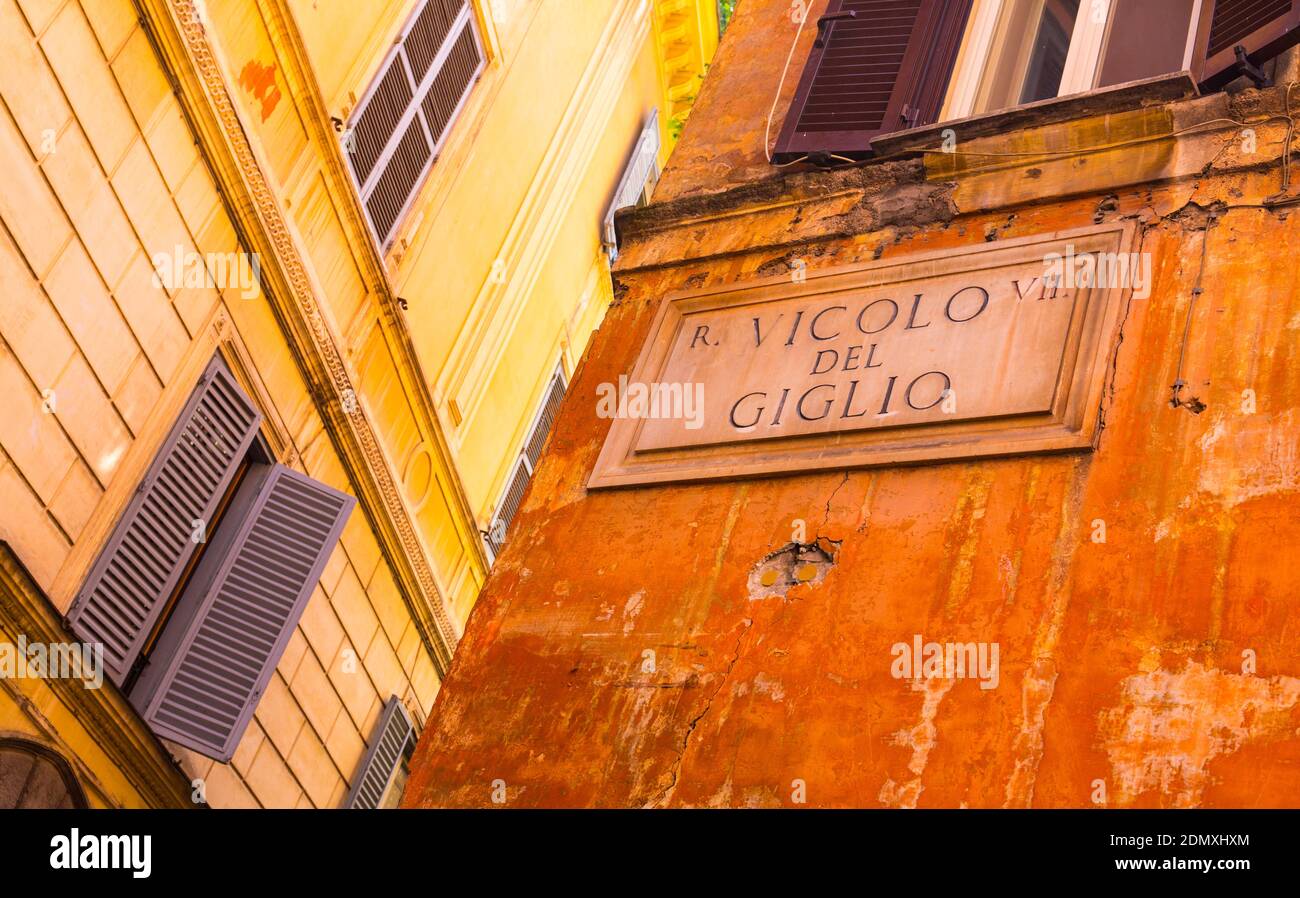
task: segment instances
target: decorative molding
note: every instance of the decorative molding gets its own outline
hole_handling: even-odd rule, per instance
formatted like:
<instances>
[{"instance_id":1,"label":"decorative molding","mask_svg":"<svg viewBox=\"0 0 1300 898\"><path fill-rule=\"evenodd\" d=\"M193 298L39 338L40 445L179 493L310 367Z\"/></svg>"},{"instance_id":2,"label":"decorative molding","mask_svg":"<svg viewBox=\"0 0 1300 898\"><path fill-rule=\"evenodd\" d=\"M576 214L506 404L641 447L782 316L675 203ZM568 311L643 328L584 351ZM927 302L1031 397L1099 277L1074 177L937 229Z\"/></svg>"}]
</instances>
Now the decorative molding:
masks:
<instances>
[{"instance_id":1,"label":"decorative molding","mask_svg":"<svg viewBox=\"0 0 1300 898\"><path fill-rule=\"evenodd\" d=\"M174 85L202 153L213 169L213 176L241 242L263 258L263 287L323 420L388 560L392 563L415 623L441 677L445 674L459 635L374 426L360 401L353 413L344 413L340 397L360 394L316 297L312 282L285 216L231 94L226 74L210 42L193 0L136 0L145 26Z\"/></svg>"},{"instance_id":2,"label":"decorative molding","mask_svg":"<svg viewBox=\"0 0 1300 898\"><path fill-rule=\"evenodd\" d=\"M99 689L87 689L80 679L46 678L41 681L65 707L75 712L78 722L151 808L192 808L190 781L117 687L106 679ZM7 544L0 540L0 621L32 642L48 644L80 642L66 628L55 609ZM76 766L78 775L93 784L96 791L110 797L100 780L79 759L79 755L21 690L10 689L11 694L48 738L60 745L60 753Z\"/></svg>"}]
</instances>

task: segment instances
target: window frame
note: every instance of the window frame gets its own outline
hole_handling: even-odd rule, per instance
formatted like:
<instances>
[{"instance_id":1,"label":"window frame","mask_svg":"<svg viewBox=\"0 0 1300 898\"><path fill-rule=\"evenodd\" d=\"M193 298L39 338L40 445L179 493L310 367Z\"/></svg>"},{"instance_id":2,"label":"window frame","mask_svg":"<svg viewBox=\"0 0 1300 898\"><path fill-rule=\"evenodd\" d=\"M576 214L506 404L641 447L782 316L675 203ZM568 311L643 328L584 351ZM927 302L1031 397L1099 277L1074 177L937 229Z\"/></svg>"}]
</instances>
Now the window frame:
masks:
<instances>
[{"instance_id":1,"label":"window frame","mask_svg":"<svg viewBox=\"0 0 1300 898\"><path fill-rule=\"evenodd\" d=\"M383 150L375 160L364 182L359 179L351 158L349 140L353 137L358 121L381 86L384 76L395 59L405 55L404 43L427 5L438 0L419 0L378 65L365 90L349 112L340 137L347 172L357 196L369 231L381 253L386 253L396 241L452 131L487 65L487 49L473 0L464 0L464 6L450 25L446 37L420 83L412 87L412 98L394 126ZM413 119L420 118L426 139L433 136L423 113L422 105L463 30L468 30L477 49L479 60L468 85L448 118L446 126L437 140L431 140L429 157L422 167L387 236L379 234L367 204ZM409 85L411 78L409 68L403 62Z\"/></svg>"},{"instance_id":2,"label":"window frame","mask_svg":"<svg viewBox=\"0 0 1300 898\"><path fill-rule=\"evenodd\" d=\"M530 482L536 470L526 451L536 435L538 427L544 416L552 390L552 385L558 381L562 387L560 402L567 394L569 383L564 368L563 358L561 358L546 381L540 400L532 415L526 434L514 456L507 476L494 504L487 529L480 532L488 555L489 565L494 564L498 549L494 549L492 535L500 518L501 507L509 493L521 467L527 476L525 485ZM501 535L500 546L504 548L506 532L513 520L513 513Z\"/></svg>"}]
</instances>

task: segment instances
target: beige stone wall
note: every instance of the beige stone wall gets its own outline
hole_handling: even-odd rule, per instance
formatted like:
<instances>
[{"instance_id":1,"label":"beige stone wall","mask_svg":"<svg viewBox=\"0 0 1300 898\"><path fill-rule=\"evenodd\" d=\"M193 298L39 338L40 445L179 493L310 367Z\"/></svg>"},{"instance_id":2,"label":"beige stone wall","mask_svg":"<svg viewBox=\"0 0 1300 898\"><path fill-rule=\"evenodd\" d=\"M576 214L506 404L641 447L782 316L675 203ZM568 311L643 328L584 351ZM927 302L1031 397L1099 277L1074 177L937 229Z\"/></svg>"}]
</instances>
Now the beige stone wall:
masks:
<instances>
[{"instance_id":1,"label":"beige stone wall","mask_svg":"<svg viewBox=\"0 0 1300 898\"><path fill-rule=\"evenodd\" d=\"M265 297L199 287L166 290L153 284L151 257L159 252L236 252L234 230L130 0L0 0L0 169L5 172L0 214L0 532L60 611L66 610L109 529L195 382L196 372L218 346L253 362L248 377L261 391L268 425L283 442L283 458L316 478L347 491L352 489ZM361 506L355 510L232 763L223 766L176 748L190 777L203 777L212 806L338 806L386 698L397 693L422 720L439 687L432 658L420 639Z\"/></svg>"}]
</instances>

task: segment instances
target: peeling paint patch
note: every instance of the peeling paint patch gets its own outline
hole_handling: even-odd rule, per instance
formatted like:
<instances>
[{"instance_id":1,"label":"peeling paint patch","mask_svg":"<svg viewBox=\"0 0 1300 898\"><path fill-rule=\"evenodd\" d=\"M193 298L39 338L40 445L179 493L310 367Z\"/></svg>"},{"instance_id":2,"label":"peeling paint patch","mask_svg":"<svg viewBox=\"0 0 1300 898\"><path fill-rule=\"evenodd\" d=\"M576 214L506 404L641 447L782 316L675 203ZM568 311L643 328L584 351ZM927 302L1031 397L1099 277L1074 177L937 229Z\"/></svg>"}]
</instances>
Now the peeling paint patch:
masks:
<instances>
[{"instance_id":1,"label":"peeling paint patch","mask_svg":"<svg viewBox=\"0 0 1300 898\"><path fill-rule=\"evenodd\" d=\"M1283 492L1300 491L1300 447L1295 436L1300 426L1300 414L1293 408L1275 417L1241 417L1230 431L1221 417L1200 441L1204 457L1198 484L1200 491L1214 495L1230 507L1257 497Z\"/></svg>"},{"instance_id":2,"label":"peeling paint patch","mask_svg":"<svg viewBox=\"0 0 1300 898\"><path fill-rule=\"evenodd\" d=\"M1264 678L1228 673L1188 660L1181 672L1159 669L1129 677L1122 684L1123 704L1099 714L1099 731L1112 768L1112 796L1117 804L1130 804L1145 791L1158 790L1175 807L1199 806L1205 787L1211 783L1208 765L1214 758L1236 752L1249 742L1295 738L1291 712L1300 698L1300 678L1287 676Z\"/></svg>"},{"instance_id":3,"label":"peeling paint patch","mask_svg":"<svg viewBox=\"0 0 1300 898\"><path fill-rule=\"evenodd\" d=\"M281 94L276 82L276 64L265 65L255 60L250 60L242 69L239 76L239 83L242 88L250 93L261 105L260 115L262 122L266 122L274 111L281 98Z\"/></svg>"},{"instance_id":4,"label":"peeling paint patch","mask_svg":"<svg viewBox=\"0 0 1300 898\"><path fill-rule=\"evenodd\" d=\"M780 680L769 677L760 671L754 678L754 688L755 694L768 696L773 702L782 702L785 696L784 688Z\"/></svg>"},{"instance_id":5,"label":"peeling paint patch","mask_svg":"<svg viewBox=\"0 0 1300 898\"><path fill-rule=\"evenodd\" d=\"M629 635L635 627L636 620L643 608L646 591L642 588L630 596L622 611L623 629L623 635Z\"/></svg>"},{"instance_id":6,"label":"peeling paint patch","mask_svg":"<svg viewBox=\"0 0 1300 898\"><path fill-rule=\"evenodd\" d=\"M922 777L929 755L937 741L937 728L934 722L940 704L956 680L931 678L911 681L912 689L924 693L920 719L915 727L898 731L892 737L892 744L912 747L912 752L907 769L913 776L901 783L896 783L892 778L885 781L878 796L880 802L889 807L914 809L923 790Z\"/></svg>"}]
</instances>

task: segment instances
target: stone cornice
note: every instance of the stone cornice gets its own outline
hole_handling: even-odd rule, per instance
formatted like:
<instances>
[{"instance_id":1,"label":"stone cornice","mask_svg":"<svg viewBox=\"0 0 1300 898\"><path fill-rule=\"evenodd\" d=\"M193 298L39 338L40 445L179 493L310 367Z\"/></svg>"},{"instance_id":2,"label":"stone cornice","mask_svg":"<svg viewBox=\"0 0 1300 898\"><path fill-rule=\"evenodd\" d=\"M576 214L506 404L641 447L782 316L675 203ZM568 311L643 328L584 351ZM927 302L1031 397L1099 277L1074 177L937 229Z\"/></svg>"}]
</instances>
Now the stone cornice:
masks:
<instances>
[{"instance_id":1,"label":"stone cornice","mask_svg":"<svg viewBox=\"0 0 1300 898\"><path fill-rule=\"evenodd\" d=\"M278 199L244 127L224 71L191 0L136 0L145 26L159 54L242 243L262 258L262 285L334 445L399 582L409 610L440 675L444 676L459 635L373 424L361 402L352 414L344 413L341 397L357 390L337 342L321 310L307 270ZM385 310L389 323L397 317Z\"/></svg>"},{"instance_id":2,"label":"stone cornice","mask_svg":"<svg viewBox=\"0 0 1300 898\"><path fill-rule=\"evenodd\" d=\"M1103 103L1092 94L1058 100L1061 110L1039 111L1046 123L1031 127L1014 112L987 116L988 122L966 121L954 153L936 151L941 139L896 144L894 155L830 169L803 168L775 169L770 177L711 193L694 194L621 212L617 217L622 248L615 276L736 254L790 253L807 244L895 228L906 229L975 212L988 212L1122 189L1133 185L1192 178L1212 170L1219 173L1277 167L1286 130L1284 87L1170 100L1184 88L1178 79L1154 79L1149 85L1110 92ZM1232 153L1233 134L1246 127L1257 130L1257 152ZM766 242L755 242L753 232L771 235ZM1056 115L1073 110L1077 117Z\"/></svg>"}]
</instances>

